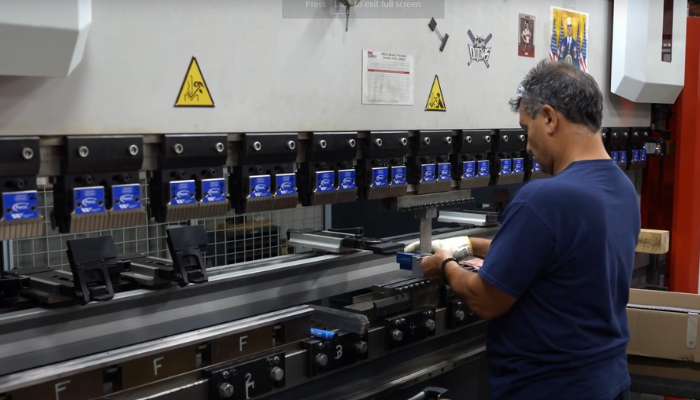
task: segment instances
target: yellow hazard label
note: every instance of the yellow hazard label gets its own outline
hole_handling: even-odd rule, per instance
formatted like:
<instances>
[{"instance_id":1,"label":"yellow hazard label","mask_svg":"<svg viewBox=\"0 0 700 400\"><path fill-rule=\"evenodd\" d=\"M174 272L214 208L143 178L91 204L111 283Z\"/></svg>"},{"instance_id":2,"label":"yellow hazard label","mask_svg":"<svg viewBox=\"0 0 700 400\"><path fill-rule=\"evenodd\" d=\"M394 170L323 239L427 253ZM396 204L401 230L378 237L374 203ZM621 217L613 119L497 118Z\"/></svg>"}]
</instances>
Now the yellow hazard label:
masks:
<instances>
[{"instance_id":1,"label":"yellow hazard label","mask_svg":"<svg viewBox=\"0 0 700 400\"><path fill-rule=\"evenodd\" d=\"M214 101L202 73L196 58L192 57L191 61L184 79L174 106L177 107L215 107Z\"/></svg>"},{"instance_id":2,"label":"yellow hazard label","mask_svg":"<svg viewBox=\"0 0 700 400\"><path fill-rule=\"evenodd\" d=\"M425 111L446 111L446 104L444 98L439 81L437 74L434 79L428 100L425 107Z\"/></svg>"}]
</instances>

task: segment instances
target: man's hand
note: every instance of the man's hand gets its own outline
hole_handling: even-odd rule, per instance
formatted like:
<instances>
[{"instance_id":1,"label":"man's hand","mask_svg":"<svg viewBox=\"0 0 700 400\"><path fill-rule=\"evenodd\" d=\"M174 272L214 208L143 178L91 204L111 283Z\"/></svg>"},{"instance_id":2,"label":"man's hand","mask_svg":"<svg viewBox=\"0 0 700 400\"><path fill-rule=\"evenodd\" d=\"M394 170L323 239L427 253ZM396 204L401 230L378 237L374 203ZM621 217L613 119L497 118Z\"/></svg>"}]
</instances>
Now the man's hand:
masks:
<instances>
[{"instance_id":1,"label":"man's hand","mask_svg":"<svg viewBox=\"0 0 700 400\"><path fill-rule=\"evenodd\" d=\"M431 280L431 281L443 283L441 275L441 266L443 261L449 258L455 258L452 253L446 250L440 249L434 253L434 255L423 258L421 262L421 266L423 271L424 277Z\"/></svg>"},{"instance_id":2,"label":"man's hand","mask_svg":"<svg viewBox=\"0 0 700 400\"><path fill-rule=\"evenodd\" d=\"M461 260L473 254L472 243L468 236L462 236L460 237L445 239L433 240L431 244L432 252L436 253L440 250L445 250L453 257L458 260ZM405 247L405 252L415 252L420 251L420 242L415 242Z\"/></svg>"}]
</instances>

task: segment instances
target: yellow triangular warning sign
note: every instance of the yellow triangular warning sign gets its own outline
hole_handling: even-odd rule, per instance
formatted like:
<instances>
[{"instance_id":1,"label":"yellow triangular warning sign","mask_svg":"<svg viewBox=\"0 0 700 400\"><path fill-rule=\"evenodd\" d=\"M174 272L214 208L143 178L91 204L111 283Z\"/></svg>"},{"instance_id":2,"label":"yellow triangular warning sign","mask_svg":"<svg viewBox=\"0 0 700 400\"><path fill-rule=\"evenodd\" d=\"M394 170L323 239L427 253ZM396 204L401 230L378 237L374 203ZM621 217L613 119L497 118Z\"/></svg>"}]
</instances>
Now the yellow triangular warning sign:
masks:
<instances>
[{"instance_id":1,"label":"yellow triangular warning sign","mask_svg":"<svg viewBox=\"0 0 700 400\"><path fill-rule=\"evenodd\" d=\"M446 105L437 74L434 79L429 97L425 107L425 111L446 111Z\"/></svg>"},{"instance_id":2,"label":"yellow triangular warning sign","mask_svg":"<svg viewBox=\"0 0 700 400\"><path fill-rule=\"evenodd\" d=\"M192 57L187 73L184 79L174 106L177 107L214 107L215 105L198 63L195 57Z\"/></svg>"}]
</instances>

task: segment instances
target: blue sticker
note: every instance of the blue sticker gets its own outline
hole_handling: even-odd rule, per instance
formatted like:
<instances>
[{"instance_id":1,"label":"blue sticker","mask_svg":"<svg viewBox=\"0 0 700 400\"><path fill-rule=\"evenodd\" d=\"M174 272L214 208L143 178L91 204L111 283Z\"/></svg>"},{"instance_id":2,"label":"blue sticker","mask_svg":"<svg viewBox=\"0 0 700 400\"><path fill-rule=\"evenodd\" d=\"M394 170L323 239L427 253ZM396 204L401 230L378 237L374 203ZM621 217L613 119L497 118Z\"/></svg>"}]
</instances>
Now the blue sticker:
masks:
<instances>
[{"instance_id":1,"label":"blue sticker","mask_svg":"<svg viewBox=\"0 0 700 400\"><path fill-rule=\"evenodd\" d=\"M421 172L422 170L421 178L420 182L434 182L436 179L436 165L434 164L423 164L422 167Z\"/></svg>"},{"instance_id":2,"label":"blue sticker","mask_svg":"<svg viewBox=\"0 0 700 400\"><path fill-rule=\"evenodd\" d=\"M355 178L356 178L356 174L354 169L350 169L348 170L339 170L338 172L339 186L339 190L351 190L357 188Z\"/></svg>"},{"instance_id":3,"label":"blue sticker","mask_svg":"<svg viewBox=\"0 0 700 400\"><path fill-rule=\"evenodd\" d=\"M511 169L512 161L511 159L501 159L501 162L500 175L505 175L510 174L512 173Z\"/></svg>"},{"instance_id":4,"label":"blue sticker","mask_svg":"<svg viewBox=\"0 0 700 400\"><path fill-rule=\"evenodd\" d=\"M640 150L640 161L642 161L642 162L647 160L647 155L646 150L642 149L644 150Z\"/></svg>"},{"instance_id":5,"label":"blue sticker","mask_svg":"<svg viewBox=\"0 0 700 400\"><path fill-rule=\"evenodd\" d=\"M627 153L626 151L622 151L618 154L620 154L620 157L619 162L622 164L626 164L627 162Z\"/></svg>"},{"instance_id":6,"label":"blue sticker","mask_svg":"<svg viewBox=\"0 0 700 400\"><path fill-rule=\"evenodd\" d=\"M122 185L116 185L112 187L113 211L121 211L141 209L142 206L141 201L141 188L140 184L126 184Z\"/></svg>"},{"instance_id":7,"label":"blue sticker","mask_svg":"<svg viewBox=\"0 0 700 400\"><path fill-rule=\"evenodd\" d=\"M80 215L100 213L105 212L105 194L104 187L97 187L77 188L73 190L74 194L75 207L74 209L76 214Z\"/></svg>"},{"instance_id":8,"label":"blue sticker","mask_svg":"<svg viewBox=\"0 0 700 400\"><path fill-rule=\"evenodd\" d=\"M335 188L335 175L333 171L323 171L319 172L316 172L316 192L324 192L333 191Z\"/></svg>"},{"instance_id":9,"label":"blue sticker","mask_svg":"<svg viewBox=\"0 0 700 400\"><path fill-rule=\"evenodd\" d=\"M514 158L513 161L513 173L523 173L524 171L524 159L522 158Z\"/></svg>"},{"instance_id":10,"label":"blue sticker","mask_svg":"<svg viewBox=\"0 0 700 400\"><path fill-rule=\"evenodd\" d=\"M477 164L478 166L478 176L481 177L489 176L490 174L490 164L489 160L479 160Z\"/></svg>"},{"instance_id":11,"label":"blue sticker","mask_svg":"<svg viewBox=\"0 0 700 400\"><path fill-rule=\"evenodd\" d=\"M612 151L611 154L612 158L615 163L618 163L619 161L619 152L615 151Z\"/></svg>"},{"instance_id":12,"label":"blue sticker","mask_svg":"<svg viewBox=\"0 0 700 400\"><path fill-rule=\"evenodd\" d=\"M202 193L202 203L213 203L222 202L226 201L226 186L224 178L214 178L210 179L204 179L201 181Z\"/></svg>"},{"instance_id":13,"label":"blue sticker","mask_svg":"<svg viewBox=\"0 0 700 400\"><path fill-rule=\"evenodd\" d=\"M372 181L369 187L380 187L389 185L388 176L389 172L388 167L380 167L376 168L372 168Z\"/></svg>"},{"instance_id":14,"label":"blue sticker","mask_svg":"<svg viewBox=\"0 0 700 400\"><path fill-rule=\"evenodd\" d=\"M170 204L174 206L178 206L190 204L194 204L196 202L195 193L196 193L195 182L194 180L187 180L185 181L174 181L170 183Z\"/></svg>"},{"instance_id":15,"label":"blue sticker","mask_svg":"<svg viewBox=\"0 0 700 400\"><path fill-rule=\"evenodd\" d=\"M275 180L276 178L276 195L280 196L289 195L293 195L297 193L296 182L296 176L293 172L288 174L277 174Z\"/></svg>"},{"instance_id":16,"label":"blue sticker","mask_svg":"<svg viewBox=\"0 0 700 400\"><path fill-rule=\"evenodd\" d=\"M541 166L540 165L533 156L533 172L537 172L541 170Z\"/></svg>"},{"instance_id":17,"label":"blue sticker","mask_svg":"<svg viewBox=\"0 0 700 400\"><path fill-rule=\"evenodd\" d=\"M633 155L632 162L639 162L640 160L640 150L633 150Z\"/></svg>"},{"instance_id":18,"label":"blue sticker","mask_svg":"<svg viewBox=\"0 0 700 400\"><path fill-rule=\"evenodd\" d=\"M442 163L438 164L438 169L439 173L437 178L439 182L440 181L450 180L452 179L451 174L451 164L449 163Z\"/></svg>"},{"instance_id":19,"label":"blue sticker","mask_svg":"<svg viewBox=\"0 0 700 400\"><path fill-rule=\"evenodd\" d=\"M393 166L392 168L391 166L392 179L391 184L394 185L405 185L407 184L406 177L406 167L404 166Z\"/></svg>"},{"instance_id":20,"label":"blue sticker","mask_svg":"<svg viewBox=\"0 0 700 400\"><path fill-rule=\"evenodd\" d=\"M39 218L37 190L29 190L31 191L13 192L3 193L2 200L4 220L6 221L19 220L34 219Z\"/></svg>"},{"instance_id":21,"label":"blue sticker","mask_svg":"<svg viewBox=\"0 0 700 400\"><path fill-rule=\"evenodd\" d=\"M261 175L257 176L249 176L249 183L250 186L249 191L249 198L261 198L270 197L272 194L270 186L271 186L271 177L268 175Z\"/></svg>"},{"instance_id":22,"label":"blue sticker","mask_svg":"<svg viewBox=\"0 0 700 400\"><path fill-rule=\"evenodd\" d=\"M476 177L476 162L474 161L465 161L467 162L463 162L463 174L462 178L464 179L468 178L472 178Z\"/></svg>"}]
</instances>

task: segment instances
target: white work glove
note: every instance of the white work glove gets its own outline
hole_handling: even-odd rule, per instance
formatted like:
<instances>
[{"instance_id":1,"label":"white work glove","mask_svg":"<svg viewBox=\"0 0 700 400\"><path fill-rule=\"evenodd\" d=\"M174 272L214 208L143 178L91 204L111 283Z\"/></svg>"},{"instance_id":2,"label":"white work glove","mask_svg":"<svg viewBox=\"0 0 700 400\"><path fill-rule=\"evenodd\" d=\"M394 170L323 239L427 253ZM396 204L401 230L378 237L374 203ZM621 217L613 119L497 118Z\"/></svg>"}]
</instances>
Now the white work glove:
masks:
<instances>
[{"instance_id":1,"label":"white work glove","mask_svg":"<svg viewBox=\"0 0 700 400\"><path fill-rule=\"evenodd\" d=\"M433 240L431 245L433 253L438 250L445 250L450 252L453 256L453 257L459 261L473 255L473 251L470 239L466 235L454 238ZM420 242L418 241L407 245L404 250L406 252L420 252Z\"/></svg>"}]
</instances>

